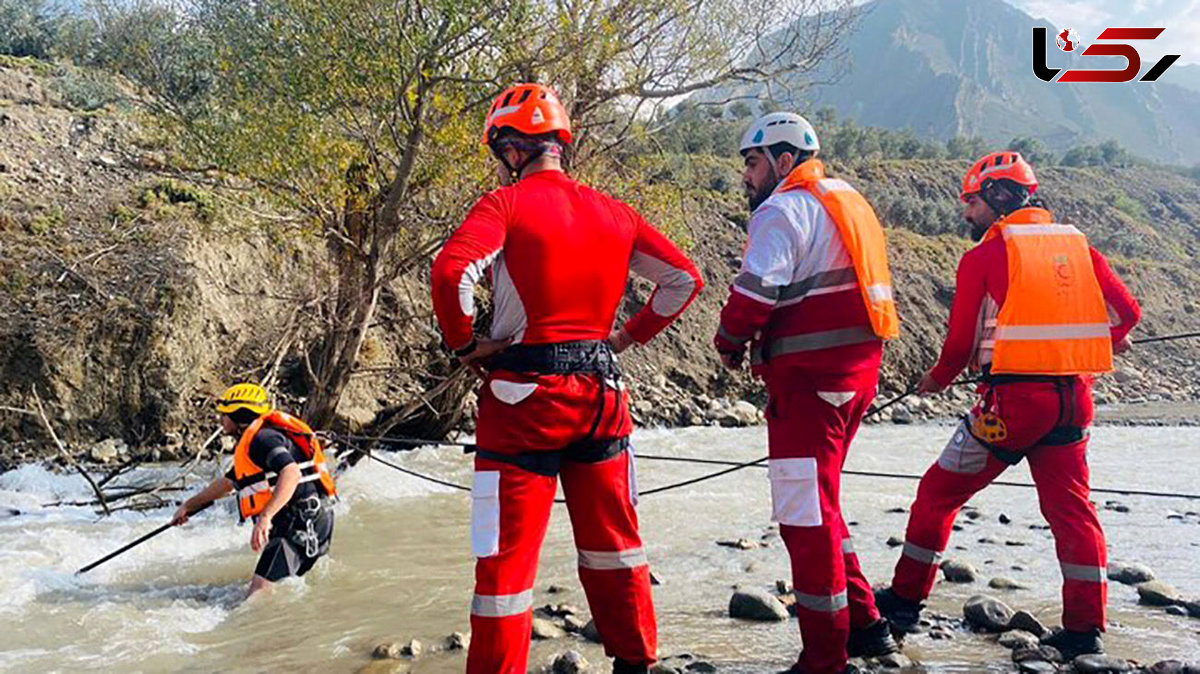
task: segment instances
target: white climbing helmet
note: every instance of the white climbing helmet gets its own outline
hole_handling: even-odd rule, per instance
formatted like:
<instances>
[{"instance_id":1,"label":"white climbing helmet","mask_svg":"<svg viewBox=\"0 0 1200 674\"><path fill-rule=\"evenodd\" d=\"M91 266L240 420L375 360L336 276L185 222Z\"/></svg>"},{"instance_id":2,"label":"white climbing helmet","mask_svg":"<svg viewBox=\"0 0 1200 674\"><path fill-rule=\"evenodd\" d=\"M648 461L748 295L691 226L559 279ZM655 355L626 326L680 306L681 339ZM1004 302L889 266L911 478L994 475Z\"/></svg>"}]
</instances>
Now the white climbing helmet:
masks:
<instances>
[{"instance_id":1,"label":"white climbing helmet","mask_svg":"<svg viewBox=\"0 0 1200 674\"><path fill-rule=\"evenodd\" d=\"M773 112L760 117L753 122L742 137L739 150L743 154L748 150L755 148L762 148L769 154L766 148L777 143L786 142L802 150L815 152L820 146L815 129L807 120L798 114L787 112Z\"/></svg>"}]
</instances>

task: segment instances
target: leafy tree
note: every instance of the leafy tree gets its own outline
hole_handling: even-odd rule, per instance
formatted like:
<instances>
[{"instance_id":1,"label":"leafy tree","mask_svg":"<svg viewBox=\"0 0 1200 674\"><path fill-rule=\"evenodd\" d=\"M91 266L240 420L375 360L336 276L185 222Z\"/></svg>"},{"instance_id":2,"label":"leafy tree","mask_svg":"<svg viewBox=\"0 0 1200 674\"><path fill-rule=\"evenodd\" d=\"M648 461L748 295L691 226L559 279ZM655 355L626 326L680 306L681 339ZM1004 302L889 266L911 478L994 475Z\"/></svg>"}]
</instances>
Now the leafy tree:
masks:
<instances>
[{"instance_id":1,"label":"leafy tree","mask_svg":"<svg viewBox=\"0 0 1200 674\"><path fill-rule=\"evenodd\" d=\"M32 57L42 59L49 59L57 40L57 35L64 18L64 13L58 6L47 0L0 0L0 54L21 57Z\"/></svg>"}]
</instances>

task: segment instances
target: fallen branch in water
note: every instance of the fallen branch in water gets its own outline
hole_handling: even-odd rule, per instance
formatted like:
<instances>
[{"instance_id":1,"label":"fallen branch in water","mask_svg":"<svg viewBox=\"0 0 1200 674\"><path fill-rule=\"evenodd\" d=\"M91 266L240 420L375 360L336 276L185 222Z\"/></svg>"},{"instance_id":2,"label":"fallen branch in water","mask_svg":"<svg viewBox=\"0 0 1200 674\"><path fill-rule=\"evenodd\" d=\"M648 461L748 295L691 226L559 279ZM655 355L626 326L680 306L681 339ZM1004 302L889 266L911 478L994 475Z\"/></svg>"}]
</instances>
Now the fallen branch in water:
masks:
<instances>
[{"instance_id":1,"label":"fallen branch in water","mask_svg":"<svg viewBox=\"0 0 1200 674\"><path fill-rule=\"evenodd\" d=\"M111 513L102 489L88 473L75 461L57 435L47 415L35 385L31 387L32 396L35 404L37 413L63 459L78 471L90 485L106 515Z\"/></svg>"}]
</instances>

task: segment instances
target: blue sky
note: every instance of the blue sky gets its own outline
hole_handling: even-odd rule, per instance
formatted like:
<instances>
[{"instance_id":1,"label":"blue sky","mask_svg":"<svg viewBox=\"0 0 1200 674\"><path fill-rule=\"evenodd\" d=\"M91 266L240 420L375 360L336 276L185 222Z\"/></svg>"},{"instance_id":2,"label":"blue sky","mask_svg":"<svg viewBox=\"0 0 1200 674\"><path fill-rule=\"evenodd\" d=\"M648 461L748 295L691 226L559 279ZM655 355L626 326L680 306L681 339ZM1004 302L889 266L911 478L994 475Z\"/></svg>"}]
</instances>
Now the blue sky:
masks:
<instances>
[{"instance_id":1,"label":"blue sky","mask_svg":"<svg viewBox=\"0 0 1200 674\"><path fill-rule=\"evenodd\" d=\"M1136 44L1144 63L1167 53L1181 54L1180 63L1200 63L1200 0L1008 0L1013 4L1036 18L1048 18L1056 27L1076 29L1083 44L1090 44L1105 27L1165 27L1166 31L1153 42Z\"/></svg>"}]
</instances>

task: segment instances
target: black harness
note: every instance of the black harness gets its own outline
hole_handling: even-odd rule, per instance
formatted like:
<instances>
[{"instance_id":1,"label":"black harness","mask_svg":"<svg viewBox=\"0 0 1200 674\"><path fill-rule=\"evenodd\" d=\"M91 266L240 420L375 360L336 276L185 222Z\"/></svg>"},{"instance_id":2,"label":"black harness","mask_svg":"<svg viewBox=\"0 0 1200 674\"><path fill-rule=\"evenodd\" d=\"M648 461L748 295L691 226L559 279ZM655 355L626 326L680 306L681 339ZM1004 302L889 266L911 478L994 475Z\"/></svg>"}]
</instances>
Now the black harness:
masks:
<instances>
[{"instance_id":1,"label":"black harness","mask_svg":"<svg viewBox=\"0 0 1200 674\"><path fill-rule=\"evenodd\" d=\"M1034 446L1063 446L1077 443L1088 437L1089 431L1084 427L1066 424L1067 420L1074 416L1074 390L1078 380L1073 376L1008 374L991 374L990 368L984 368L982 380L988 387L1016 383L1050 383L1054 385L1059 398L1059 410L1058 419L1054 427L1034 443ZM1025 453L999 447L975 435L971 430L970 418L964 414L963 420L968 433L999 460L1009 465L1015 465L1025 458Z\"/></svg>"},{"instance_id":2,"label":"black harness","mask_svg":"<svg viewBox=\"0 0 1200 674\"><path fill-rule=\"evenodd\" d=\"M608 391L619 386L621 375L616 358L607 340L582 340L539 345L520 344L509 347L491 359L488 365L490 369L537 375L561 375L582 374L598 376L601 384L596 414L589 430L583 438L557 450L516 453L500 453L481 448L473 449L480 457L516 466L529 472L550 477L557 476L564 461L580 463L598 463L619 455L629 447L629 437L599 439L595 437L605 413L605 401Z\"/></svg>"}]
</instances>

